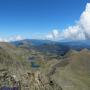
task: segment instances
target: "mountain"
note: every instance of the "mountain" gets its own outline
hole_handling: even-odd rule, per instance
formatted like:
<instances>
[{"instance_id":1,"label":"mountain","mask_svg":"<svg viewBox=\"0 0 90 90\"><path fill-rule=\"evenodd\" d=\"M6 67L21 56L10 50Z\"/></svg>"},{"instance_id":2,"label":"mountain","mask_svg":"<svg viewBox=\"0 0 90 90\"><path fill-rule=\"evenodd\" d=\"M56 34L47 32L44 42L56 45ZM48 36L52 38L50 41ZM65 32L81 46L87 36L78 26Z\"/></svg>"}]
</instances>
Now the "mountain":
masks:
<instances>
[{"instance_id":1,"label":"mountain","mask_svg":"<svg viewBox=\"0 0 90 90\"><path fill-rule=\"evenodd\" d=\"M27 50L22 49L18 48L15 46L5 42L0 42L0 66L2 70L2 68L7 69L11 70L10 69L12 70L17 68L18 69L23 69L24 68L24 64L26 64L25 67L29 68L28 60L26 59L28 55L28 54ZM15 73L18 71L14 70L15 71L17 71Z\"/></svg>"},{"instance_id":2,"label":"mountain","mask_svg":"<svg viewBox=\"0 0 90 90\"><path fill-rule=\"evenodd\" d=\"M25 40L18 41L14 42L11 42L12 44L18 47L20 47L30 49L34 49L39 52L41 52L47 54L60 55L61 56L65 55L68 51L72 49L72 50L76 50L79 51L85 48L90 49L90 41L89 40L75 41L59 41L55 42L57 41L43 40L39 40L31 39L27 39Z\"/></svg>"},{"instance_id":3,"label":"mountain","mask_svg":"<svg viewBox=\"0 0 90 90\"><path fill-rule=\"evenodd\" d=\"M56 65L52 67L54 68L56 67L55 71L53 72L55 72L52 76L52 77L56 82L60 84L63 89L64 90L89 90L90 88L90 59L89 61L90 55L90 51L85 49L79 52L72 52L72 53L67 55L67 59L66 57L63 62L66 63L67 63L66 66L63 67L63 65L62 67L60 63L57 68Z\"/></svg>"},{"instance_id":4,"label":"mountain","mask_svg":"<svg viewBox=\"0 0 90 90\"><path fill-rule=\"evenodd\" d=\"M85 48L90 49L90 40L79 40L77 41L68 41L60 42L63 44L68 46L72 49L77 50L81 50Z\"/></svg>"},{"instance_id":5,"label":"mountain","mask_svg":"<svg viewBox=\"0 0 90 90\"><path fill-rule=\"evenodd\" d=\"M8 89L9 90L13 89L18 90L47 90L45 89L50 90L62 90L62 88L56 83L51 81L50 77L49 77L41 72L43 71L39 69L44 67L45 61L43 61L43 56L37 52L34 53L34 51L30 51L24 48L20 48L13 45L9 43L1 42L0 43L0 90L4 90ZM36 65L39 65L39 67L36 67ZM32 61L33 63L35 65L32 65ZM35 59L37 60L32 60Z\"/></svg>"},{"instance_id":6,"label":"mountain","mask_svg":"<svg viewBox=\"0 0 90 90\"><path fill-rule=\"evenodd\" d=\"M25 39L23 40L16 41L10 42L13 44L17 46L20 45L24 44L33 45L35 46L45 44L54 43L56 42L48 40L44 40L32 39Z\"/></svg>"},{"instance_id":7,"label":"mountain","mask_svg":"<svg viewBox=\"0 0 90 90\"><path fill-rule=\"evenodd\" d=\"M87 48L81 48L81 50L78 50L70 48L71 45L75 45L74 47L78 46L74 44L69 44L69 42L56 42L50 41L52 42L47 41L35 41L35 43L31 42L31 40L23 40L25 41L9 42L11 43L4 42L0 42L0 89L3 90L7 90L5 89L12 90L12 89L19 90L90 90L90 50ZM61 52L63 51L66 53L62 55L60 52ZM39 44L34 44L37 42ZM40 42L41 42L40 45L39 42Z\"/></svg>"}]
</instances>

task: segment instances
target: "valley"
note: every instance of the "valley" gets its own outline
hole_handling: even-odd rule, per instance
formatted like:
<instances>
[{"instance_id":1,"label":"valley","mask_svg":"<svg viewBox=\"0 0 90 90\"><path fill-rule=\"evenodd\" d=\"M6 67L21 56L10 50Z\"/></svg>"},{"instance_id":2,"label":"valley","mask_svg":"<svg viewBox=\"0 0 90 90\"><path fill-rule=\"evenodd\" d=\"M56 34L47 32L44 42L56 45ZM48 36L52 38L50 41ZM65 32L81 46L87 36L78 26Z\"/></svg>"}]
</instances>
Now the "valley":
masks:
<instances>
[{"instance_id":1,"label":"valley","mask_svg":"<svg viewBox=\"0 0 90 90\"><path fill-rule=\"evenodd\" d=\"M75 48L71 49L68 45L58 44L56 42L52 42L42 41L45 43L39 42L39 40L37 44L34 45L34 43L29 41L20 41L18 42L9 43L5 42L0 42L0 90L41 90L90 90L90 52L88 48L83 48L79 50L78 50ZM38 44L39 43L41 45L39 46Z\"/></svg>"}]
</instances>

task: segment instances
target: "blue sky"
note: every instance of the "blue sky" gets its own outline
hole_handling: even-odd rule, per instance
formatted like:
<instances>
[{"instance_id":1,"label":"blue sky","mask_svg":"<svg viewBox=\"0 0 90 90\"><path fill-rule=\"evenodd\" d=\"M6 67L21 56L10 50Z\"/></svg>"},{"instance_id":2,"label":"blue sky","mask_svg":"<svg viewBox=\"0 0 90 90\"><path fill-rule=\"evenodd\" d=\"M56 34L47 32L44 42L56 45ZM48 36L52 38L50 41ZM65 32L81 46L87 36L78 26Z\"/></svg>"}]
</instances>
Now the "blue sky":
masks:
<instances>
[{"instance_id":1,"label":"blue sky","mask_svg":"<svg viewBox=\"0 0 90 90\"><path fill-rule=\"evenodd\" d=\"M49 32L53 30L53 29L57 29L61 30L66 28L71 25L75 24L75 20L77 20L79 19L81 14L84 10L87 2L89 1L87 0L0 0L0 37L7 37L11 35L21 35L25 37L31 38L32 34L40 34L38 33L44 34Z\"/></svg>"}]
</instances>

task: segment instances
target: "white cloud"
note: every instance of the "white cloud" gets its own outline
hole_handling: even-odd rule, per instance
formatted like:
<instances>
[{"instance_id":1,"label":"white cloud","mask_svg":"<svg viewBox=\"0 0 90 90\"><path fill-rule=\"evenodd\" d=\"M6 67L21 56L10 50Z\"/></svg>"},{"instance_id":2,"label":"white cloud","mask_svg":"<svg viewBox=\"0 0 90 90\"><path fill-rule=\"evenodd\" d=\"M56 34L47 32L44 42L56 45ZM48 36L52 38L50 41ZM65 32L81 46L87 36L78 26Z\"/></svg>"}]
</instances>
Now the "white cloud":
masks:
<instances>
[{"instance_id":1,"label":"white cloud","mask_svg":"<svg viewBox=\"0 0 90 90\"><path fill-rule=\"evenodd\" d=\"M63 30L60 32L59 30L55 29L51 32L46 35L40 35L42 34L33 36L34 37L37 39L40 38L38 39L42 39L46 38L44 39L55 40L61 40L65 39L74 40L90 40L90 3L87 3L85 11L81 14L80 19L75 25L71 26L70 26L64 30ZM0 38L0 41L6 41L4 42L12 41L23 40L24 38L22 36L18 35L14 36L13 36L6 38Z\"/></svg>"},{"instance_id":2,"label":"white cloud","mask_svg":"<svg viewBox=\"0 0 90 90\"><path fill-rule=\"evenodd\" d=\"M49 39L57 40L55 39L60 40L64 39L75 40L85 40L90 39L90 3L87 3L85 11L81 14L80 19L78 22L78 24L77 22L74 26L70 26L66 29L59 33L58 30L52 31L52 33L48 34L46 37L48 36Z\"/></svg>"},{"instance_id":3,"label":"white cloud","mask_svg":"<svg viewBox=\"0 0 90 90\"><path fill-rule=\"evenodd\" d=\"M12 36L5 38L0 38L0 42L7 42L14 41L23 40L24 38L23 37L19 35L14 35L16 36Z\"/></svg>"},{"instance_id":4,"label":"white cloud","mask_svg":"<svg viewBox=\"0 0 90 90\"><path fill-rule=\"evenodd\" d=\"M46 35L46 39L55 40L57 40L59 38L60 32L56 29L55 28L52 32Z\"/></svg>"}]
</instances>

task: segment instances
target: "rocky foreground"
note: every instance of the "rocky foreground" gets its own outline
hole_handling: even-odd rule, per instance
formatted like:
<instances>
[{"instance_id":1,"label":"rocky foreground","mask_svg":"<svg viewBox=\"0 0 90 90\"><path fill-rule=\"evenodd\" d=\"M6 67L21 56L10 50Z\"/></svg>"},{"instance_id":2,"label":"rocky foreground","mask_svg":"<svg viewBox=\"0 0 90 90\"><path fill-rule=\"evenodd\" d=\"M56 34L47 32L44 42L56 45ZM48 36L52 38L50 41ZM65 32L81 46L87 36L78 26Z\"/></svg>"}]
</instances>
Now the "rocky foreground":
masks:
<instances>
[{"instance_id":1,"label":"rocky foreground","mask_svg":"<svg viewBox=\"0 0 90 90\"><path fill-rule=\"evenodd\" d=\"M29 72L23 75L22 75L20 79L18 79L16 75L14 75L10 74L10 72L6 70L0 70L0 90L62 90L62 88L56 83L48 77L39 72L39 71L31 73Z\"/></svg>"}]
</instances>

